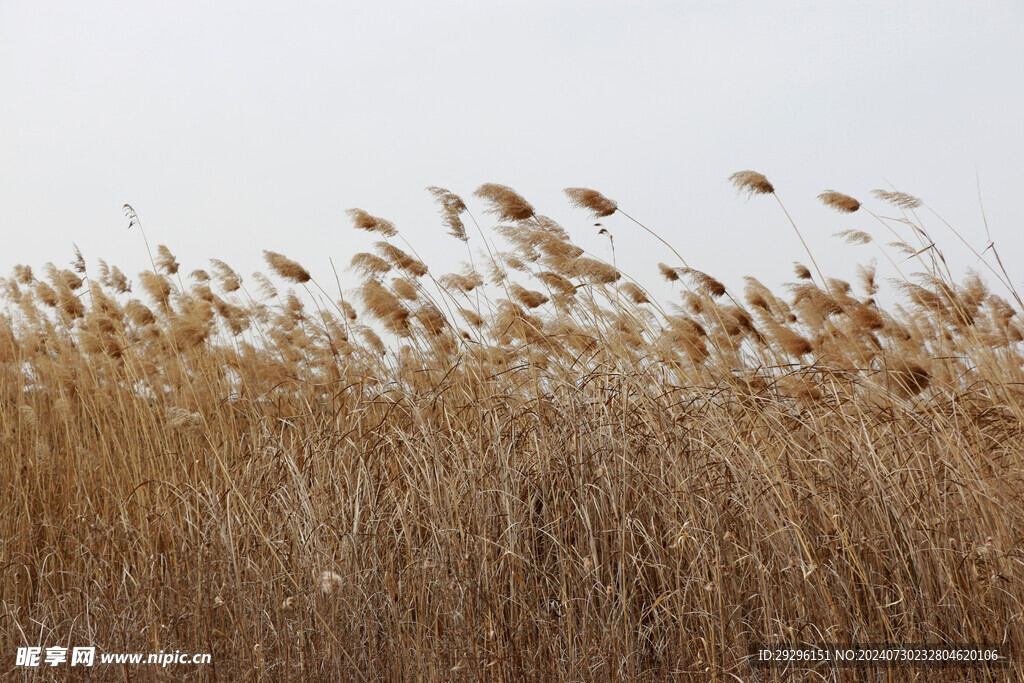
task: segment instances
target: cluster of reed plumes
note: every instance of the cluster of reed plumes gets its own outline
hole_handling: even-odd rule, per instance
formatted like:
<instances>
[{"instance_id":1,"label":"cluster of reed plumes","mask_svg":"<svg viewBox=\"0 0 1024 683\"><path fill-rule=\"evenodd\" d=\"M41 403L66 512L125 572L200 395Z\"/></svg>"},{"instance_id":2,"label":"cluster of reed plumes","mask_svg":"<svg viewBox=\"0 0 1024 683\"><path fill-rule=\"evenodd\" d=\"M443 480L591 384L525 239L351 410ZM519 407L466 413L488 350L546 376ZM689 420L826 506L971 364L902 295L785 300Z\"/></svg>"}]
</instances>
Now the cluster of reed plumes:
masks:
<instances>
[{"instance_id":1,"label":"cluster of reed plumes","mask_svg":"<svg viewBox=\"0 0 1024 683\"><path fill-rule=\"evenodd\" d=\"M908 274L893 281L902 304L883 311L873 268L861 267L856 285L822 276L810 251L783 295L751 277L736 291L687 262L667 242L659 269L680 297L664 303L607 260L576 247L565 230L507 186L483 185L476 193L498 223L484 232L460 196L432 187L446 231L467 250L464 270L441 275L429 269L388 220L353 209L352 223L378 240L373 250L350 257L361 285L342 293L284 254L266 251L267 273L244 278L221 260L187 274L163 245L135 281L103 261L91 269L78 253L70 268L20 266L1 284L6 306L0 318L0 473L0 649L7 669L18 646L94 645L106 652L212 652L207 670L175 668L173 676L282 680L395 679L599 680L676 678L743 680L758 676L745 659L753 641L1024 644L1023 462L1021 305L1012 290L1000 297L976 274L954 283L938 247L917 216L921 201L899 192L876 193L900 218L882 217L841 192L824 192L822 202L897 236L880 249ZM569 200L597 217L621 213L623 226L651 232L595 190L573 188ZM766 177L748 170L731 178L745 193L776 196ZM153 675L130 667L80 672L102 679ZM899 679L948 678L949 669L900 669ZM1024 665L1014 661L1008 671L958 671L966 677L1021 676ZM990 277L1009 282L993 248L982 263L995 256ZM822 678L862 677L864 670L823 671ZM847 231L848 242L872 241L865 231Z\"/></svg>"}]
</instances>

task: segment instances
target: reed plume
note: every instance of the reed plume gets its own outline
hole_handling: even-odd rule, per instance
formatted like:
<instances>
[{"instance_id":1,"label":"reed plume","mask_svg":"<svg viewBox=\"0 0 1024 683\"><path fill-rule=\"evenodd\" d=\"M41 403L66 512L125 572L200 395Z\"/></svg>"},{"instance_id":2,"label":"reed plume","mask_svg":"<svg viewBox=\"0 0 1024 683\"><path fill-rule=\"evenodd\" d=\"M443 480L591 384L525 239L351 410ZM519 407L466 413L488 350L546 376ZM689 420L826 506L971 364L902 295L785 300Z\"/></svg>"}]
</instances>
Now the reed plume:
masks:
<instances>
[{"instance_id":1,"label":"reed plume","mask_svg":"<svg viewBox=\"0 0 1024 683\"><path fill-rule=\"evenodd\" d=\"M392 223L384 219L373 216L361 209L355 208L346 211L353 223L355 228L380 234L386 237L391 237L397 235L397 231Z\"/></svg>"},{"instance_id":2,"label":"reed plume","mask_svg":"<svg viewBox=\"0 0 1024 683\"><path fill-rule=\"evenodd\" d=\"M490 205L488 211L498 216L503 220L519 221L526 220L535 216L535 211L532 205L510 187L503 185L491 183L480 185L474 194L486 200Z\"/></svg>"},{"instance_id":3,"label":"reed plume","mask_svg":"<svg viewBox=\"0 0 1024 683\"><path fill-rule=\"evenodd\" d=\"M750 170L746 170L731 174L729 180L739 192L746 193L751 196L757 194L774 194L775 190L774 187L763 174Z\"/></svg>"},{"instance_id":4,"label":"reed plume","mask_svg":"<svg viewBox=\"0 0 1024 683\"><path fill-rule=\"evenodd\" d=\"M860 202L852 197L832 190L828 190L818 195L818 197L825 205L842 213L852 213L857 211L860 207Z\"/></svg>"},{"instance_id":5,"label":"reed plume","mask_svg":"<svg viewBox=\"0 0 1024 683\"><path fill-rule=\"evenodd\" d=\"M264 250L263 254L266 261L273 271L283 278L297 284L301 284L310 281L311 277L308 271L298 263L278 253L266 250Z\"/></svg>"},{"instance_id":6,"label":"reed plume","mask_svg":"<svg viewBox=\"0 0 1024 683\"><path fill-rule=\"evenodd\" d=\"M443 221L448 229L448 234L464 242L468 240L461 214L467 210L465 203L459 196L443 188L431 186L427 188L441 205Z\"/></svg>"},{"instance_id":7,"label":"reed plume","mask_svg":"<svg viewBox=\"0 0 1024 683\"><path fill-rule=\"evenodd\" d=\"M571 201L575 206L589 210L595 218L605 217L614 214L618 208L616 203L595 190L583 188L568 188L563 191L569 196Z\"/></svg>"}]
</instances>

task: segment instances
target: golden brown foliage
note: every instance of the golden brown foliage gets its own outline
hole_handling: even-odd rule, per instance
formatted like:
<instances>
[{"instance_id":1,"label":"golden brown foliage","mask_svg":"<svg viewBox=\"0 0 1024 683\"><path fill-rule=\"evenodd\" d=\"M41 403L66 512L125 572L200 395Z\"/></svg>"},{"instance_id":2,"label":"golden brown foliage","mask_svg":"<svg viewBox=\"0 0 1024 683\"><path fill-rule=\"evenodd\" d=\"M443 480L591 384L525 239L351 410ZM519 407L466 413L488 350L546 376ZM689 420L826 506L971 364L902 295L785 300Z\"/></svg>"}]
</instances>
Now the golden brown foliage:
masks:
<instances>
[{"instance_id":1,"label":"golden brown foliage","mask_svg":"<svg viewBox=\"0 0 1024 683\"><path fill-rule=\"evenodd\" d=\"M432 280L420 260L386 242L352 260L359 288L323 296L320 286L280 292L259 272L246 290L234 269L217 259L182 285L170 250L136 280L142 295L112 266L89 270L77 253L71 269L17 267L0 287L0 555L0 649L87 642L106 652L214 652L217 679L749 680L748 644L822 638L842 642L994 642L1021 651L1024 573L1018 520L1024 517L1024 347L1019 298L1003 299L975 272L957 284L938 267L881 289L873 265L859 270L856 286L797 267L799 282L776 293L747 277L741 304L710 274L687 267L652 266L650 291L575 245L563 229L504 186L486 186L482 195L509 228L491 232L478 266ZM265 252L271 270L293 283L318 285L310 272L279 254ZM956 670L978 680L1020 680L1024 665L1013 659L1006 668ZM454 194L431 187L452 234L465 207ZM875 677L947 680L950 670L909 668ZM356 211L355 226L387 237L399 234L388 222ZM774 190L756 173L733 181L754 194ZM860 680L863 669L822 673L829 680ZM580 200L593 211L611 209L589 194ZM657 286L674 290L675 303L658 301ZM789 672L764 671L763 680L790 680Z\"/></svg>"}]
</instances>

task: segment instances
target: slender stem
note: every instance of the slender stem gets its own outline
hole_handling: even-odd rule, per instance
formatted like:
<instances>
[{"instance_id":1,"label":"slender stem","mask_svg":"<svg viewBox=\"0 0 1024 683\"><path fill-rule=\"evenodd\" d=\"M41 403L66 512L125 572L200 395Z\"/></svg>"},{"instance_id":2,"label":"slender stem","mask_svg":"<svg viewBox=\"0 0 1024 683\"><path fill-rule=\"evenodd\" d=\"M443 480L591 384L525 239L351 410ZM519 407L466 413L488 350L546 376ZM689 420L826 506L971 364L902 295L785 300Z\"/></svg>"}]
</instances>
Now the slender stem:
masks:
<instances>
[{"instance_id":1,"label":"slender stem","mask_svg":"<svg viewBox=\"0 0 1024 683\"><path fill-rule=\"evenodd\" d=\"M772 193L789 221L801 242L822 283L825 287L827 291L831 294L831 288L825 278L795 222L775 192Z\"/></svg>"},{"instance_id":2,"label":"slender stem","mask_svg":"<svg viewBox=\"0 0 1024 683\"><path fill-rule=\"evenodd\" d=\"M640 227L654 237L671 250L674 254L686 268L691 268L681 254L670 244L656 233L651 230L646 226L619 208L617 211Z\"/></svg>"}]
</instances>

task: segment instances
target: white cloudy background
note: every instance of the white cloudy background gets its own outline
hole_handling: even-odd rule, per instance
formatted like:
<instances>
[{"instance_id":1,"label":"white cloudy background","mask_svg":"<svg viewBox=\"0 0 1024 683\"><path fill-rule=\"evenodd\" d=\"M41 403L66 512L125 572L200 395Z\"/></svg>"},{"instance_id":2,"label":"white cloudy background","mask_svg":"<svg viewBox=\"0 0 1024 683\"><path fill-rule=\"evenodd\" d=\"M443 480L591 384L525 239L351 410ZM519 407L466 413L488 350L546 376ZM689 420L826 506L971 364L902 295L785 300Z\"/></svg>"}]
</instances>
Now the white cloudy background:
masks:
<instances>
[{"instance_id":1,"label":"white cloudy background","mask_svg":"<svg viewBox=\"0 0 1024 683\"><path fill-rule=\"evenodd\" d=\"M245 273L261 267L261 249L274 249L300 261L325 283L333 281L328 258L341 266L370 242L351 228L343 210L355 206L392 220L436 271L456 263L457 243L445 236L425 186L438 184L467 197L483 182L507 183L565 226L588 250L607 257L607 244L584 214L570 208L560 190L571 185L598 188L678 247L690 262L738 288L747 273L775 285L789 278L791 261L806 258L773 198L740 199L725 179L747 167L767 174L803 231L825 271L849 278L854 264L878 254L874 247L848 247L829 235L851 226L885 237L868 214L835 215L814 199L824 189L837 188L892 216L869 196L872 189L892 187L918 195L980 248L986 243L976 177L979 181L989 225L1016 285L1024 279L1024 97L1024 5L1018 2L481 2L0 2L0 275L18 263L67 265L76 242L92 265L99 256L133 274L149 266L144 246L120 212L123 202L135 205L152 244L167 244L188 271L219 257ZM673 260L655 240L616 216L604 222L615 233L619 265L643 281L656 281L656 262ZM926 210L921 215L960 273L973 262L939 220Z\"/></svg>"}]
</instances>

